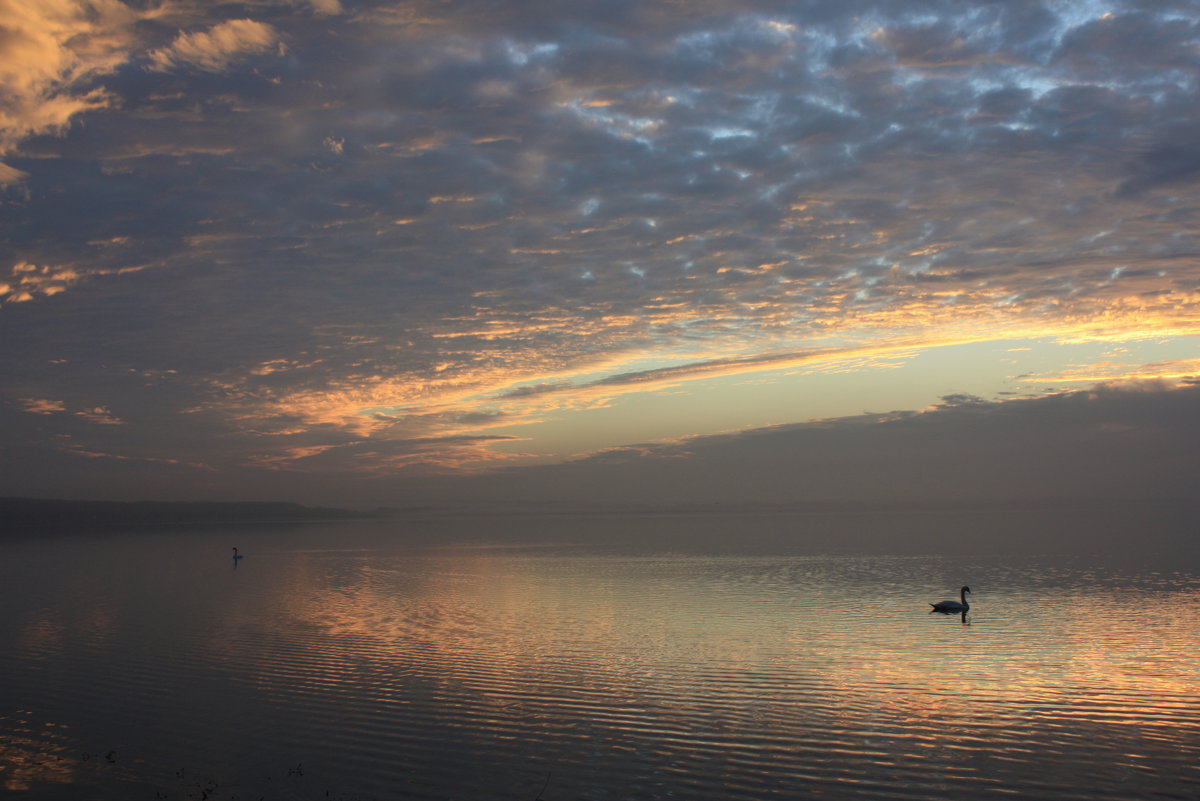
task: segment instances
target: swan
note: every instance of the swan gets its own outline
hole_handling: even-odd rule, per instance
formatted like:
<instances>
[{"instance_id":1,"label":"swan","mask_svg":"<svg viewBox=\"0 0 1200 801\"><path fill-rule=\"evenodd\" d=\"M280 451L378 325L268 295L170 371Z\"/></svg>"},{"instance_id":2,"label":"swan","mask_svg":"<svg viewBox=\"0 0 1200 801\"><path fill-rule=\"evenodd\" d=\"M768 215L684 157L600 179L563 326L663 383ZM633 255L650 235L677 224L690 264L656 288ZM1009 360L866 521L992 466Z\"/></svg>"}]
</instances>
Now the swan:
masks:
<instances>
[{"instance_id":1,"label":"swan","mask_svg":"<svg viewBox=\"0 0 1200 801\"><path fill-rule=\"evenodd\" d=\"M244 555L238 554L238 547L233 547L233 559L236 560L242 559Z\"/></svg>"},{"instance_id":2,"label":"swan","mask_svg":"<svg viewBox=\"0 0 1200 801\"><path fill-rule=\"evenodd\" d=\"M966 612L970 608L965 595L971 592L970 587L962 586L960 593L960 602L950 601L948 600L930 604L933 612L952 613Z\"/></svg>"}]
</instances>

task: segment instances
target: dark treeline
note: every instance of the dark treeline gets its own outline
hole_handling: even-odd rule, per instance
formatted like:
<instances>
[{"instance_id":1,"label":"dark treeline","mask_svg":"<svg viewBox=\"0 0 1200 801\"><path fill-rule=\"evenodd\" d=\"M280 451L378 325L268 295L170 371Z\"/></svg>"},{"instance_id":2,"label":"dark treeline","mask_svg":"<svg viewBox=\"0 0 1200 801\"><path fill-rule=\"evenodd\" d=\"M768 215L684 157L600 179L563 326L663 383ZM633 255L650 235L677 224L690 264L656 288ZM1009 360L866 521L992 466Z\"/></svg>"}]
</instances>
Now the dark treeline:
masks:
<instances>
[{"instance_id":1,"label":"dark treeline","mask_svg":"<svg viewBox=\"0 0 1200 801\"><path fill-rule=\"evenodd\" d=\"M106 528L118 526L243 522L276 522L365 518L367 515L342 509L303 506L299 504L280 502L122 502L23 498L0 498L0 524L5 528L36 528L47 527Z\"/></svg>"}]
</instances>

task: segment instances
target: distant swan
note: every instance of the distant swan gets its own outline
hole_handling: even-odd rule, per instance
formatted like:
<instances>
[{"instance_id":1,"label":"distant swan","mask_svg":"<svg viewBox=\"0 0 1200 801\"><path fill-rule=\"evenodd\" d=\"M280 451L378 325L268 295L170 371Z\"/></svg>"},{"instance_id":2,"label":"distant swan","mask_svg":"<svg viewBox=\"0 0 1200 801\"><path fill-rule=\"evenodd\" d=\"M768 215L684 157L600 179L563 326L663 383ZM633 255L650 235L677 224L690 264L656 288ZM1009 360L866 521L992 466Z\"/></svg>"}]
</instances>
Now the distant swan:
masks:
<instances>
[{"instance_id":1,"label":"distant swan","mask_svg":"<svg viewBox=\"0 0 1200 801\"><path fill-rule=\"evenodd\" d=\"M233 547L233 559L238 560L243 558L243 555L239 554L237 547Z\"/></svg>"},{"instance_id":2,"label":"distant swan","mask_svg":"<svg viewBox=\"0 0 1200 801\"><path fill-rule=\"evenodd\" d=\"M965 595L971 592L970 587L962 586L960 593L960 602L950 601L941 601L937 603L931 603L932 612L955 613L966 612L969 608Z\"/></svg>"}]
</instances>

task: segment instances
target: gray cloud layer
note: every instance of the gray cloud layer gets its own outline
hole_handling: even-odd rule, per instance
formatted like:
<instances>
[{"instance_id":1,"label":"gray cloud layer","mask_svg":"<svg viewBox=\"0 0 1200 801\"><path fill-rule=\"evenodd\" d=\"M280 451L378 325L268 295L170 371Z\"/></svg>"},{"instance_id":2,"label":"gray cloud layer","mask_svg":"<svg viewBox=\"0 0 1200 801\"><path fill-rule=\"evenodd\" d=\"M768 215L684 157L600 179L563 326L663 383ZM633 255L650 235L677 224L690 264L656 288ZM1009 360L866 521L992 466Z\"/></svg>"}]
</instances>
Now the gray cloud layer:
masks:
<instances>
[{"instance_id":1,"label":"gray cloud layer","mask_svg":"<svg viewBox=\"0 0 1200 801\"><path fill-rule=\"evenodd\" d=\"M86 454L63 452L49 460L32 449L11 448L0 454L13 492L33 492L52 476L66 494L95 493L125 499L175 491L186 480L194 497L255 498L268 491L301 502L317 497L366 506L385 501L388 505L473 511L548 509L601 511L646 510L732 511L756 508L803 508L816 504L851 502L987 502L1011 500L1117 501L1191 498L1198 478L1200 383L1170 390L1148 383L997 402L965 396L949 397L931 409L780 426L611 449L563 464L513 468L466 476L413 475L401 483L389 476L347 475L341 460L331 460L301 474L268 474L240 467L208 482L195 480L195 466L163 462L150 472L137 462L106 460L101 474L85 468ZM449 442L426 442L422 447L445 447Z\"/></svg>"}]
</instances>

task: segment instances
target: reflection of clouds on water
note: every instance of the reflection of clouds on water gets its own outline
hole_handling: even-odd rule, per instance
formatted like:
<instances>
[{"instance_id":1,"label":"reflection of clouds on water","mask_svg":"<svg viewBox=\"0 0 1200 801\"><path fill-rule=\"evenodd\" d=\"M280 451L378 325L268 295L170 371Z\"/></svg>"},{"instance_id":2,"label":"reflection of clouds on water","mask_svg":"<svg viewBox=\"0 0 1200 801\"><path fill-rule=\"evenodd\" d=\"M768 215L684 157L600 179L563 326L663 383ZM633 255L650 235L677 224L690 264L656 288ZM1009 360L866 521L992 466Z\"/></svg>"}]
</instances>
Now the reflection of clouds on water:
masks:
<instances>
[{"instance_id":1,"label":"reflection of clouds on water","mask_svg":"<svg viewBox=\"0 0 1200 801\"><path fill-rule=\"evenodd\" d=\"M64 644L64 625L62 621L50 615L47 610L41 610L37 617L29 621L22 627L15 645L15 651L31 658L49 658L60 652Z\"/></svg>"},{"instance_id":2,"label":"reflection of clouds on water","mask_svg":"<svg viewBox=\"0 0 1200 801\"><path fill-rule=\"evenodd\" d=\"M532 799L551 771L546 797L685 797L745 801L793 791L797 797L982 797L997 786L1055 799L1119 785L1129 798L1176 792L1199 761L1200 713L1192 701L1200 690L1200 580L1180 570L1111 570L1079 558L778 552L750 536L760 529L829 525L809 516L711 518L708 537L696 517L610 517L601 519L429 520L236 532L255 556L237 573L228 569L229 532L105 540L114 565L149 551L147 561L115 580L97 614L85 610L70 566L38 576L47 599L13 607L12 648L0 651L1 703L28 702L44 719L71 724L71 732L0 719L4 765L56 753L80 762L63 782L125 781L124 769L167 778L184 763L241 789L263 784L258 765L304 762L307 780L323 771L342 793L483 798L498 787ZM927 597L968 580L974 590L970 621L928 614ZM71 557L86 574L109 568L82 547ZM120 750L120 765L102 762L107 748ZM78 755L88 747L101 756L83 765Z\"/></svg>"},{"instance_id":3,"label":"reflection of clouds on water","mask_svg":"<svg viewBox=\"0 0 1200 801\"><path fill-rule=\"evenodd\" d=\"M23 658L40 659L53 659L61 656L67 648L85 644L96 646L112 635L119 623L117 609L110 603L98 600L81 608L68 611L63 608L51 607L38 610L37 614L22 625L14 647Z\"/></svg>"},{"instance_id":4,"label":"reflection of clouds on water","mask_svg":"<svg viewBox=\"0 0 1200 801\"><path fill-rule=\"evenodd\" d=\"M1108 744L1132 737L1182 744L1200 722L1188 700L1196 690L1197 661L1179 660L1200 637L1200 625L1178 619L1198 619L1200 595L1179 592L1170 599L1178 617L1147 620L1114 591L1102 586L1065 598L992 589L982 593L970 619L929 619L918 586L881 581L882 593L856 595L871 576L921 568L922 561L860 558L579 557L516 555L506 550L461 548L453 552L410 554L381 568L363 567L323 583L320 563L305 564L306 581L280 599L293 627L308 632L297 664L279 674L280 664L264 664L258 685L283 700L299 681L368 693L374 703L391 703L433 716L444 702L458 706L479 726L509 732L528 716L579 716L580 725L605 738L657 741L663 732L697 727L728 746L750 731L775 747L822 732L833 739L869 738L881 752L904 753L935 744L949 733L957 742L939 761L997 766L971 749L1020 750L1043 738L1054 753L1077 746L1084 731ZM1036 721L1040 733L1027 733L1027 721Z\"/></svg>"}]
</instances>

